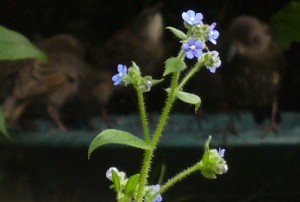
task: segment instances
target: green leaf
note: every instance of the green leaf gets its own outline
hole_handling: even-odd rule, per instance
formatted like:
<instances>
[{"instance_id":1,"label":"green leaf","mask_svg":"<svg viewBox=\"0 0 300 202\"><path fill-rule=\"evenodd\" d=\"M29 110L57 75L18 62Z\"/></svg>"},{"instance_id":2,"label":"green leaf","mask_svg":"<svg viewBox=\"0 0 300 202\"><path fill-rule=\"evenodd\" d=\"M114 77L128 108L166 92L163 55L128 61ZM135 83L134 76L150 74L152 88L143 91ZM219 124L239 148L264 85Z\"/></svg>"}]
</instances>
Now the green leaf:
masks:
<instances>
[{"instance_id":1,"label":"green leaf","mask_svg":"<svg viewBox=\"0 0 300 202\"><path fill-rule=\"evenodd\" d=\"M0 106L0 131L7 139L12 140L12 139L7 130L6 126L5 119L2 108Z\"/></svg>"},{"instance_id":2,"label":"green leaf","mask_svg":"<svg viewBox=\"0 0 300 202\"><path fill-rule=\"evenodd\" d=\"M181 60L177 58L173 57L172 57L168 59L167 59L165 63L165 71L163 75L164 76L168 75L169 73L178 72L184 70L186 68L186 64Z\"/></svg>"},{"instance_id":3,"label":"green leaf","mask_svg":"<svg viewBox=\"0 0 300 202\"><path fill-rule=\"evenodd\" d=\"M181 91L178 91L176 94L178 98L179 99L184 102L186 103L195 105L195 112L197 111L200 106L201 102L201 100L199 96L194 94Z\"/></svg>"},{"instance_id":4,"label":"green leaf","mask_svg":"<svg viewBox=\"0 0 300 202\"><path fill-rule=\"evenodd\" d=\"M112 170L112 177L114 185L115 191L118 192L121 190L121 186L119 177L117 173L117 172L112 169L111 172Z\"/></svg>"},{"instance_id":5,"label":"green leaf","mask_svg":"<svg viewBox=\"0 0 300 202\"><path fill-rule=\"evenodd\" d=\"M126 195L130 197L132 197L134 194L136 188L139 182L139 180L140 174L136 174L132 176L128 179L128 180L126 184L124 192L125 194Z\"/></svg>"},{"instance_id":6,"label":"green leaf","mask_svg":"<svg viewBox=\"0 0 300 202\"><path fill-rule=\"evenodd\" d=\"M112 129L108 129L103 131L98 135L97 135L91 143L89 147L88 153L88 157L90 157L91 153L98 148L103 145L110 144L121 144L130 146L146 150L151 150L152 148L151 146L144 141L133 135L127 132L119 130Z\"/></svg>"},{"instance_id":7,"label":"green leaf","mask_svg":"<svg viewBox=\"0 0 300 202\"><path fill-rule=\"evenodd\" d=\"M182 40L186 40L187 39L187 35L183 32L182 31L177 29L173 27L166 27L166 29L170 30L175 36Z\"/></svg>"},{"instance_id":8,"label":"green leaf","mask_svg":"<svg viewBox=\"0 0 300 202\"><path fill-rule=\"evenodd\" d=\"M300 31L299 27L300 17L300 1L292 1L289 3L280 10L271 18L270 23L271 27L274 29L275 33L275 37L280 45L284 50L288 49L291 43L294 42L300 42Z\"/></svg>"},{"instance_id":9,"label":"green leaf","mask_svg":"<svg viewBox=\"0 0 300 202\"><path fill-rule=\"evenodd\" d=\"M25 37L19 33L12 30L6 28L0 25L0 60L15 60L20 59L35 58L41 61L46 61L46 55L36 47Z\"/></svg>"}]
</instances>

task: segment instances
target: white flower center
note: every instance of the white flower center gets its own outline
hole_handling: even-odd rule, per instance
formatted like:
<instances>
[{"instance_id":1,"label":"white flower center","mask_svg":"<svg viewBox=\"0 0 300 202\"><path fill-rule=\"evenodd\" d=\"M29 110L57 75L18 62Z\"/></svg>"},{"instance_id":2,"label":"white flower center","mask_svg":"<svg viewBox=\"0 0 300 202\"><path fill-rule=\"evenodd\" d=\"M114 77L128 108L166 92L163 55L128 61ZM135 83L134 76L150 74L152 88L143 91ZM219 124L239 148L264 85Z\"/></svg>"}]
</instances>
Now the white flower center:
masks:
<instances>
[{"instance_id":1,"label":"white flower center","mask_svg":"<svg viewBox=\"0 0 300 202\"><path fill-rule=\"evenodd\" d=\"M191 50L195 50L196 48L196 46L195 45L191 45L190 48Z\"/></svg>"},{"instance_id":2,"label":"white flower center","mask_svg":"<svg viewBox=\"0 0 300 202\"><path fill-rule=\"evenodd\" d=\"M191 22L192 21L195 21L195 18L194 17L190 17Z\"/></svg>"},{"instance_id":3,"label":"white flower center","mask_svg":"<svg viewBox=\"0 0 300 202\"><path fill-rule=\"evenodd\" d=\"M123 74L121 72L118 74L120 78L121 76L122 78Z\"/></svg>"}]
</instances>

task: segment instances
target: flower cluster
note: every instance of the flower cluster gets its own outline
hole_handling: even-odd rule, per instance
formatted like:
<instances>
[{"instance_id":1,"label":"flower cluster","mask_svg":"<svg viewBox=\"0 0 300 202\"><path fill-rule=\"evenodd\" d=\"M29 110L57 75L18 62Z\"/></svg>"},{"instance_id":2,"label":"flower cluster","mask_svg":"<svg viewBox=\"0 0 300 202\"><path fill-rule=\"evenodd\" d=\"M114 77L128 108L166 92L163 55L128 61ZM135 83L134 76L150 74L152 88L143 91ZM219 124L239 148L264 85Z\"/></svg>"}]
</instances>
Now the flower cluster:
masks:
<instances>
[{"instance_id":1,"label":"flower cluster","mask_svg":"<svg viewBox=\"0 0 300 202\"><path fill-rule=\"evenodd\" d=\"M119 64L117 68L119 72L112 77L112 81L113 81L115 86L121 84L125 86L132 84L135 88L139 88L142 92L146 92L150 91L151 87L161 82L162 80L163 79L159 80L152 79L152 77L147 75L143 77L141 74L140 69L137 65L136 63L132 62L132 66L128 69L126 65L120 64Z\"/></svg>"},{"instance_id":2,"label":"flower cluster","mask_svg":"<svg viewBox=\"0 0 300 202\"><path fill-rule=\"evenodd\" d=\"M187 58L190 59L196 58L200 59L200 58L204 53L204 49L208 50L207 46L206 46L205 42L208 41L215 45L219 36L219 31L215 30L216 24L215 22L208 26L202 22L203 17L202 13L196 13L192 9L182 13L182 19L183 19L187 29L189 30L190 35L187 35L187 39L183 40L183 44L182 48L185 52ZM212 57L206 58L205 59L210 61L205 61L206 67L214 74L216 70L221 64L221 62L216 51L214 53L208 55ZM206 52L210 53L210 51ZM216 61L218 62L211 62Z\"/></svg>"},{"instance_id":3,"label":"flower cluster","mask_svg":"<svg viewBox=\"0 0 300 202\"><path fill-rule=\"evenodd\" d=\"M192 10L182 13L182 18L187 31L186 33L173 27L167 27L175 36L179 38L182 44L181 48L177 57L170 57L165 62L165 69L163 77L170 74L173 76L169 88L164 89L169 95L166 99L166 104L156 130L151 137L149 133L149 121L148 123L143 93L150 91L153 86L163 81L163 79L157 80L148 75L142 76L139 66L133 62L129 68L123 64L118 64L117 69L118 73L112 76L113 85L133 86L137 93L138 101L144 134L144 139L141 139L126 131L111 129L107 129L103 131L94 139L89 148L89 154L102 145L114 143L128 145L145 150L145 156L141 172L128 177L121 171L114 167L109 168L106 173L106 178L112 182L111 188L115 190L117 194L117 200L120 202L131 202L135 201L140 202L144 201L151 202L161 202L162 198L161 194L180 181L194 172L201 172L206 178L215 179L218 175L222 175L228 171L228 166L224 159L225 149L219 148L218 150L209 148L211 137L209 137L205 144L205 150L201 160L189 168L180 172L179 174L168 180L162 185L149 185L148 181L152 158L159 141L162 136L162 132L167 123L169 114L172 106L176 99L195 106L195 112L200 106L201 100L198 95L184 91L184 86L204 65L211 73L215 73L217 68L221 67L221 60L217 51L210 51L206 43L211 43L215 45L219 36L219 32L215 30L216 26L215 22L210 25L203 23L203 15ZM197 62L193 65L185 75L181 73L188 68L185 59L192 59L196 58Z\"/></svg>"}]
</instances>

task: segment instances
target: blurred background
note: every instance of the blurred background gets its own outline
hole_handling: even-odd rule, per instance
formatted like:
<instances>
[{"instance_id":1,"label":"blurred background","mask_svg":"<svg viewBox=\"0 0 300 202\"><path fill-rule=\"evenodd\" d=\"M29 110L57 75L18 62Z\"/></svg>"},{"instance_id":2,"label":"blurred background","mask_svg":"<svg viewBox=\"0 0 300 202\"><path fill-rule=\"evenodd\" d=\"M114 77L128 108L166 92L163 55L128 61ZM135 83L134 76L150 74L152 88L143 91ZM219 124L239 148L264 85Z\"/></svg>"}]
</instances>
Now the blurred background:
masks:
<instances>
[{"instance_id":1,"label":"blurred background","mask_svg":"<svg viewBox=\"0 0 300 202\"><path fill-rule=\"evenodd\" d=\"M12 61L0 61L1 77L0 97L8 129L15 142L9 142L2 136L0 140L0 201L114 201L114 192L109 189L109 181L105 179L105 172L110 166L115 166L131 175L138 171L143 152L125 148L108 146L95 152L91 159L87 160L87 150L90 142L102 129L117 128L131 131L140 136L142 131L139 121L134 89L112 86L111 78L120 63L129 66L133 60L139 65L143 74L150 74L159 80L164 70L163 63L168 57L176 55L180 48L180 42L164 27L171 26L184 30L181 13L190 9L203 13L205 24L217 23L216 29L221 33L217 45L208 48L218 50L223 64L213 75L204 67L186 87L186 91L200 95L202 102L199 112L195 115L193 106L177 102L161 145L158 149L151 179L153 185L157 182L162 165L166 165L167 179L202 157L202 144L209 134L213 136L213 146L226 148L225 158L229 166L229 172L216 180L206 180L199 174L195 174L163 195L165 201L293 201L300 199L299 186L300 125L300 72L299 68L300 46L300 1L265 0L259 1L251 0L245 1L227 0L223 1L193 0L177 1L163 0L133 1L61 0L1 0L0 5L0 24L24 35L48 56L48 63L42 64L32 60ZM164 88L168 88L168 77L162 84L145 94L151 130L155 128L165 97ZM244 21L239 16L251 16Z\"/></svg>"}]
</instances>

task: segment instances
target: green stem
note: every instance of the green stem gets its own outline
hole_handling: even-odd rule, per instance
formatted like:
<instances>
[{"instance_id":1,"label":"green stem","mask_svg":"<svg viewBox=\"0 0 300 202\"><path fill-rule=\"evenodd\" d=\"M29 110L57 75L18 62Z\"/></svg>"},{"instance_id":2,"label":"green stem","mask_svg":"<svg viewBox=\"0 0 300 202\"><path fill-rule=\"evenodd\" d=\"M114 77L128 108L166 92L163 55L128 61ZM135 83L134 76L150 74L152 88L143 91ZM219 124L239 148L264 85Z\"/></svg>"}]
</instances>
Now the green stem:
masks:
<instances>
[{"instance_id":1,"label":"green stem","mask_svg":"<svg viewBox=\"0 0 300 202\"><path fill-rule=\"evenodd\" d=\"M159 122L156 130L151 141L151 145L153 149L145 151L145 152L142 169L141 171L140 182L137 197L137 202L142 202L143 198L144 193L143 193L145 186L146 186L149 173L150 167L152 160L153 154L155 150L160 137L168 119L168 116L171 108L175 99L175 91L177 84L179 76L179 72L175 72L177 73L174 73L173 78L171 82L171 88L166 104Z\"/></svg>"},{"instance_id":2,"label":"green stem","mask_svg":"<svg viewBox=\"0 0 300 202\"><path fill-rule=\"evenodd\" d=\"M204 66L204 62L203 61L199 62L187 73L178 86L177 90L178 88L178 90L182 90L182 89L189 79Z\"/></svg>"},{"instance_id":3,"label":"green stem","mask_svg":"<svg viewBox=\"0 0 300 202\"><path fill-rule=\"evenodd\" d=\"M155 148L161 136L163 130L169 117L169 114L174 102L176 95L175 97L175 92L177 85L179 77L179 73L177 72L175 72L171 83L171 87L169 95L164 109L158 125L156 130L154 134L151 142L151 146Z\"/></svg>"},{"instance_id":4,"label":"green stem","mask_svg":"<svg viewBox=\"0 0 300 202\"><path fill-rule=\"evenodd\" d=\"M140 111L141 119L144 133L145 139L145 140L148 144L150 142L149 129L147 118L147 116L146 112L144 99L143 94L140 88L139 87L135 87L136 91L137 91L139 107Z\"/></svg>"},{"instance_id":5,"label":"green stem","mask_svg":"<svg viewBox=\"0 0 300 202\"><path fill-rule=\"evenodd\" d=\"M170 187L174 186L174 185L190 175L195 172L200 170L202 166L199 162L194 165L179 173L175 176L167 181L160 189L158 193L152 197L149 201L150 201L154 200L157 195L166 192Z\"/></svg>"}]
</instances>

